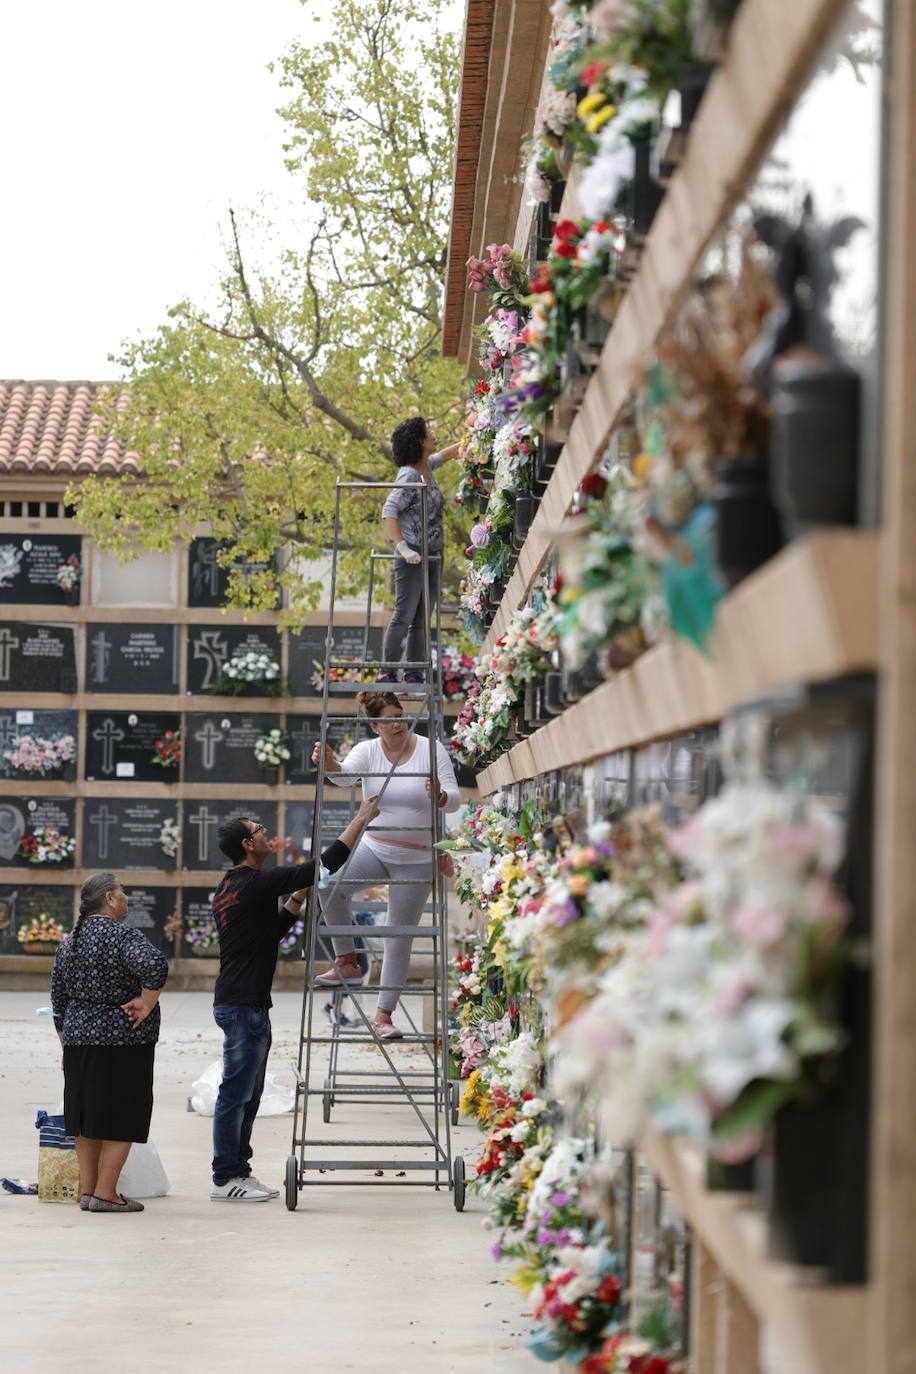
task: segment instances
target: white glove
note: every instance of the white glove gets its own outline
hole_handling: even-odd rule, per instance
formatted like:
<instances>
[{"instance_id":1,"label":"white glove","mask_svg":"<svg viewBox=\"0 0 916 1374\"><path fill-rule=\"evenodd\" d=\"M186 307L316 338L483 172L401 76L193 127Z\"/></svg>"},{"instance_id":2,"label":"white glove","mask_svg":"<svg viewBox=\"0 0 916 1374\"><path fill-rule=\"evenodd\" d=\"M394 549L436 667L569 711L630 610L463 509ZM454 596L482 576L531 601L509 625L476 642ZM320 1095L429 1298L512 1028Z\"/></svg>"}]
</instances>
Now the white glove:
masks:
<instances>
[{"instance_id":1,"label":"white glove","mask_svg":"<svg viewBox=\"0 0 916 1374\"><path fill-rule=\"evenodd\" d=\"M406 542L402 540L396 546L396 552L403 560L409 564L415 565L421 563L421 554L411 549Z\"/></svg>"}]
</instances>

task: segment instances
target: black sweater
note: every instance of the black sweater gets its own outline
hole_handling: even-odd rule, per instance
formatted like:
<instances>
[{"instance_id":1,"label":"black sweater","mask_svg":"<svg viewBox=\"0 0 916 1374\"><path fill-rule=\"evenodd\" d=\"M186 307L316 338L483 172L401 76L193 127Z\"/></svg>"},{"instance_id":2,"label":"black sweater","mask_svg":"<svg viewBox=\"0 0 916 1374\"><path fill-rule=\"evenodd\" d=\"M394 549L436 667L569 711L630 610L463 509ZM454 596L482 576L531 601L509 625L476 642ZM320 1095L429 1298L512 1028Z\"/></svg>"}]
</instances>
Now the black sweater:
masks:
<instances>
[{"instance_id":1,"label":"black sweater","mask_svg":"<svg viewBox=\"0 0 916 1374\"><path fill-rule=\"evenodd\" d=\"M312 886L315 880L315 862L311 860L301 865L278 867L266 872L245 865L235 867L225 874L211 901L218 926L220 969L214 989L214 1005L268 1008L272 1005L270 990L277 962L279 942L299 917L284 908L277 912L279 898L299 889ZM336 840L321 856L321 863L332 873L345 864L350 851L342 841Z\"/></svg>"}]
</instances>

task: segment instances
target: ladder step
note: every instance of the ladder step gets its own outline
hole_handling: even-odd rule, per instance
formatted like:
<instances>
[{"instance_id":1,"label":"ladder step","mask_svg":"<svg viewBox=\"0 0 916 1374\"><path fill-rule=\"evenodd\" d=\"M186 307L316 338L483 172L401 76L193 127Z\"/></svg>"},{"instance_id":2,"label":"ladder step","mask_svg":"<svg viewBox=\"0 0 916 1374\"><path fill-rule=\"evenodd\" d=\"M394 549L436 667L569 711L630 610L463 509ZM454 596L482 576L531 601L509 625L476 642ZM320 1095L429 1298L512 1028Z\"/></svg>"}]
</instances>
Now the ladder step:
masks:
<instances>
[{"instance_id":1,"label":"ladder step","mask_svg":"<svg viewBox=\"0 0 916 1374\"><path fill-rule=\"evenodd\" d=\"M406 1170L435 1170L441 1172L447 1170L444 1154L440 1159L432 1161L402 1160L344 1160L330 1159L308 1160L301 1164L300 1171L325 1169L332 1172L336 1170L389 1170L393 1171ZM366 1142L371 1146L373 1142ZM326 1145L333 1142L325 1142Z\"/></svg>"},{"instance_id":2,"label":"ladder step","mask_svg":"<svg viewBox=\"0 0 916 1374\"><path fill-rule=\"evenodd\" d=\"M371 932L371 938L398 936L408 936L436 940L444 936L445 932L438 927L402 925L393 926L389 925L370 926L334 925L320 925L320 934L339 938L361 935L365 932Z\"/></svg>"},{"instance_id":3,"label":"ladder step","mask_svg":"<svg viewBox=\"0 0 916 1374\"><path fill-rule=\"evenodd\" d=\"M401 1039L381 1041L373 1034L365 1034L361 1037L352 1031L347 1031L347 1042L353 1044L358 1044L362 1043L376 1045L381 1044L406 1044L434 1043L438 1037L430 1033L417 1033L405 1032ZM312 1045L334 1044L339 1043L339 1036L320 1036L312 1035L309 1039Z\"/></svg>"},{"instance_id":4,"label":"ladder step","mask_svg":"<svg viewBox=\"0 0 916 1374\"><path fill-rule=\"evenodd\" d=\"M363 1146L382 1146L393 1149L406 1148L429 1148L431 1143L428 1138L423 1140L397 1139L391 1139L366 1141L362 1139L342 1139L338 1140L320 1139L306 1139L298 1143L305 1146L359 1148Z\"/></svg>"}]
</instances>

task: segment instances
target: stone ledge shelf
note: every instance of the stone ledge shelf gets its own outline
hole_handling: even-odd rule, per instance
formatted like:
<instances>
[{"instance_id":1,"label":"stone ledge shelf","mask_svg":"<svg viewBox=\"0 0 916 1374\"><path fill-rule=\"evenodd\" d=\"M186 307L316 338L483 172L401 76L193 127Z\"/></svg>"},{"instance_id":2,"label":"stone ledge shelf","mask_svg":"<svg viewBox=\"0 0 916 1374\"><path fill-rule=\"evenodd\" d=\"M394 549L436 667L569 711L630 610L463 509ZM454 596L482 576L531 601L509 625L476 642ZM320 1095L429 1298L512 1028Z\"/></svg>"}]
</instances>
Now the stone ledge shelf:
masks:
<instances>
[{"instance_id":1,"label":"stone ledge shelf","mask_svg":"<svg viewBox=\"0 0 916 1374\"><path fill-rule=\"evenodd\" d=\"M794 543L735 588L721 603L708 658L684 640L671 640L652 649L480 773L477 780L482 794L567 766L582 763L720 720L740 702L797 683L824 681L846 674L874 670L878 660L878 533L845 529L815 532Z\"/></svg>"}]
</instances>

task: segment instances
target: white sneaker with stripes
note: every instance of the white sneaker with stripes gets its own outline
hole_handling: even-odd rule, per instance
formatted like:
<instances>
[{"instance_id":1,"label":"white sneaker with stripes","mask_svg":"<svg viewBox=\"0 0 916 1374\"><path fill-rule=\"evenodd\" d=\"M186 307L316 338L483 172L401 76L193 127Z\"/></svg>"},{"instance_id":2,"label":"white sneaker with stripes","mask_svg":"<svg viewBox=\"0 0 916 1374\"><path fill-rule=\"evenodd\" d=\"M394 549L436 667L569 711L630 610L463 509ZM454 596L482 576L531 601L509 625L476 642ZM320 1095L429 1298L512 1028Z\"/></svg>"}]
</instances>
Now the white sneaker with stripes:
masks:
<instances>
[{"instance_id":1,"label":"white sneaker with stripes","mask_svg":"<svg viewBox=\"0 0 916 1374\"><path fill-rule=\"evenodd\" d=\"M237 1177L222 1185L213 1185L210 1192L210 1200L223 1200L231 1202L259 1202L268 1200L271 1196L271 1192L260 1185L256 1185L253 1179Z\"/></svg>"},{"instance_id":2,"label":"white sneaker with stripes","mask_svg":"<svg viewBox=\"0 0 916 1374\"><path fill-rule=\"evenodd\" d=\"M259 1180L255 1175L251 1174L243 1181L251 1186L267 1193L269 1197L278 1197L280 1190L272 1187Z\"/></svg>"}]
</instances>

